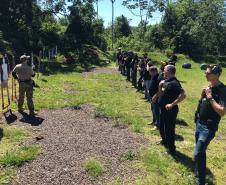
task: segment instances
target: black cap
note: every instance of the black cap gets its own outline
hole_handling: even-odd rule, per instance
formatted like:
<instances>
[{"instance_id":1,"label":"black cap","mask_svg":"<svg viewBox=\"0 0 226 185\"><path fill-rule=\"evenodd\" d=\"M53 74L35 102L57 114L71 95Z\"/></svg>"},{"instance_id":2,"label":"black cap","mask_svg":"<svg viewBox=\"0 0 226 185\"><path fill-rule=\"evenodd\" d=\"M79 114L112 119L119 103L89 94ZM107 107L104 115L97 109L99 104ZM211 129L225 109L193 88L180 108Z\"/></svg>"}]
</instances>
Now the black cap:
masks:
<instances>
[{"instance_id":1,"label":"black cap","mask_svg":"<svg viewBox=\"0 0 226 185\"><path fill-rule=\"evenodd\" d=\"M216 75L220 75L222 73L222 69L220 65L216 64L212 64L207 67L211 69L211 73Z\"/></svg>"}]
</instances>

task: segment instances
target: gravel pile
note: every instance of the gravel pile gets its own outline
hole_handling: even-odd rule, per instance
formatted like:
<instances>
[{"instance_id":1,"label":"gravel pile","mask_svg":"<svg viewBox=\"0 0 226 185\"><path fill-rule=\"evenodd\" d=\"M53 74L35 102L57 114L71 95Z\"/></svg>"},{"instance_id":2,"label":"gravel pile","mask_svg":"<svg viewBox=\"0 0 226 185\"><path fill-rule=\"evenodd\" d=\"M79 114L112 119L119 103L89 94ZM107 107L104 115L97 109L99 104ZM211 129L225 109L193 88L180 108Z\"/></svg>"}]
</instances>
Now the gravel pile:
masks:
<instances>
[{"instance_id":1,"label":"gravel pile","mask_svg":"<svg viewBox=\"0 0 226 185\"><path fill-rule=\"evenodd\" d=\"M32 137L26 142L40 144L42 148L42 152L37 159L20 167L17 172L17 177L12 181L12 185L20 184L27 185L69 185L73 184L82 185L91 185L106 184L111 181L118 180L126 183L133 184L136 177L146 175L139 169L132 167L133 161L124 161L120 160L120 157L130 152L134 153L138 152L140 147L148 145L148 141L143 135L131 132L128 127L124 126L120 127L114 127L112 121L106 118L95 117L95 111L93 107L87 104L80 107L70 108L55 110L43 110L39 112L40 120L43 120L38 124L27 124L25 120L21 119L13 124L25 125L33 132ZM92 157L100 161L104 166L104 172L96 181L90 178L84 168L84 161Z\"/></svg>"}]
</instances>

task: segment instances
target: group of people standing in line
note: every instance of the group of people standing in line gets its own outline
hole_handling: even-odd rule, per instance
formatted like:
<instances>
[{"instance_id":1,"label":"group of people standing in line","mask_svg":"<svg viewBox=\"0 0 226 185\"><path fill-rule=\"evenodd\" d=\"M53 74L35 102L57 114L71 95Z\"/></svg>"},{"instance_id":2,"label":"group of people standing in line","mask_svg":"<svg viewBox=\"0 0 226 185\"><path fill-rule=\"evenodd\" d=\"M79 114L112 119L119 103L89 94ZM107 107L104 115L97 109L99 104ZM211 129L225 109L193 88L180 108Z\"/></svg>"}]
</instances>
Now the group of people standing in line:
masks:
<instances>
[{"instance_id":1,"label":"group of people standing in line","mask_svg":"<svg viewBox=\"0 0 226 185\"><path fill-rule=\"evenodd\" d=\"M186 98L186 94L179 81L176 77L176 67L177 57L174 53L166 62L161 62L160 70L155 66L153 61L149 58L147 52L142 57L138 57L138 55L132 52L122 52L120 48L118 49L117 58L118 70L127 77L127 80L132 82L133 86L137 88L137 91L144 91L144 98L149 102L150 102L153 120L150 124L154 124L154 129L158 129L162 140L158 143L165 147L170 155L174 156L176 155L175 136L175 128L177 115L179 110L177 105ZM206 169L206 151L210 141L214 138L215 134L218 129L218 125L221 119L226 113L226 87L219 79L222 72L221 66L214 64L209 64L205 72L206 78L209 83L202 91L195 115L195 121L196 125L195 138L196 143L194 155L195 163L195 170L197 178L197 185L205 185ZM139 72L139 78L137 79Z\"/></svg>"}]
</instances>

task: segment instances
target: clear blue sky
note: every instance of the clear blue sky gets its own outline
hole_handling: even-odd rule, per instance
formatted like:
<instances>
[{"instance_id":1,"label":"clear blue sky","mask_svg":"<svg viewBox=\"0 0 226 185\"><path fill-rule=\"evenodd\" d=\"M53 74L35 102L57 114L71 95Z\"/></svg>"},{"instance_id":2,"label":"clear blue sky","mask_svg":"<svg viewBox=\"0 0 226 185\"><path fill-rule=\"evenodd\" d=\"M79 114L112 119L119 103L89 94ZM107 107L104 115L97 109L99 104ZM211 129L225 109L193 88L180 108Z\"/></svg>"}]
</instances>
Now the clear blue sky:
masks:
<instances>
[{"instance_id":1,"label":"clear blue sky","mask_svg":"<svg viewBox=\"0 0 226 185\"><path fill-rule=\"evenodd\" d=\"M114 17L116 17L122 15L122 14L129 19L131 19L130 24L132 26L136 26L138 25L140 21L140 17L137 17L132 14L127 8L122 5L122 0L115 0ZM112 4L110 0L99 0L99 17L101 17L103 18L105 27L109 26L111 24L112 14ZM160 22L161 17L161 13L160 12L157 12L153 13L153 18L149 19L149 24L154 24Z\"/></svg>"}]
</instances>

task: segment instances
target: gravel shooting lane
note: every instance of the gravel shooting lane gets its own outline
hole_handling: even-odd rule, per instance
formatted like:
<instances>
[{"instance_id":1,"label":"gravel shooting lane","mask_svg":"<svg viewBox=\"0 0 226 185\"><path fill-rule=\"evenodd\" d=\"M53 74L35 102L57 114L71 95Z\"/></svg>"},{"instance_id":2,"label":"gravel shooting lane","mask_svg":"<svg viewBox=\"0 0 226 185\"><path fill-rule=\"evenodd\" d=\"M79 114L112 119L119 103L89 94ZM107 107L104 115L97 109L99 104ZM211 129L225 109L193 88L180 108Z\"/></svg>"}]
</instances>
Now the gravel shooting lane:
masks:
<instances>
[{"instance_id":1,"label":"gravel shooting lane","mask_svg":"<svg viewBox=\"0 0 226 185\"><path fill-rule=\"evenodd\" d=\"M85 104L80 107L51 110L44 109L40 111L38 115L40 118L39 123L34 124L32 120L30 124L22 119L18 118L14 124L21 126L25 126L32 132L31 136L26 142L26 144L40 144L42 149L40 154L35 161L25 164L17 170L17 176L12 181L11 185L70 185L74 184L81 185L94 185L105 184L114 181L130 184L134 184L135 179L146 175L142 170L134 166L135 162L136 161L120 160L123 155L130 153L137 153L140 148L148 146L149 142L142 134L134 133L126 125L115 127L113 121L107 118L95 116L95 108L89 104ZM90 158L94 158L100 161L104 167L104 173L96 180L90 178L84 168L84 161ZM42 139L37 140L37 136ZM111 69L109 72L113 72Z\"/></svg>"}]
</instances>

